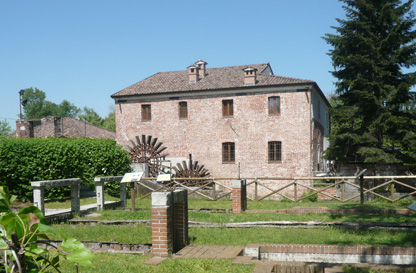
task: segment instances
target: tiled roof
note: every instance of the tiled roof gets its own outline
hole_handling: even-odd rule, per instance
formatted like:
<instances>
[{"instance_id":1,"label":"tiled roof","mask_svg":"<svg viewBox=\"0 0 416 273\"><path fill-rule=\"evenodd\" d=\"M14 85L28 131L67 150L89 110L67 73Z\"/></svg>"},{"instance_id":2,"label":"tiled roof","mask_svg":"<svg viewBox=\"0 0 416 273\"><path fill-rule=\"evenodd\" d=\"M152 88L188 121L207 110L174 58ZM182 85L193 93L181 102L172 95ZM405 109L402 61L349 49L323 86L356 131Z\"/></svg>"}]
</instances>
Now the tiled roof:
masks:
<instances>
[{"instance_id":1,"label":"tiled roof","mask_svg":"<svg viewBox=\"0 0 416 273\"><path fill-rule=\"evenodd\" d=\"M254 86L244 86L244 75L243 68L252 67L258 69L256 86L286 85L308 83L314 83L314 81L285 77L260 73L270 66L268 63L260 64L212 68L206 69L206 76L193 83L189 83L188 70L165 72L158 73L143 80L112 95L112 97L138 95L167 93L197 91L222 89L239 88L251 88Z\"/></svg>"}]
</instances>

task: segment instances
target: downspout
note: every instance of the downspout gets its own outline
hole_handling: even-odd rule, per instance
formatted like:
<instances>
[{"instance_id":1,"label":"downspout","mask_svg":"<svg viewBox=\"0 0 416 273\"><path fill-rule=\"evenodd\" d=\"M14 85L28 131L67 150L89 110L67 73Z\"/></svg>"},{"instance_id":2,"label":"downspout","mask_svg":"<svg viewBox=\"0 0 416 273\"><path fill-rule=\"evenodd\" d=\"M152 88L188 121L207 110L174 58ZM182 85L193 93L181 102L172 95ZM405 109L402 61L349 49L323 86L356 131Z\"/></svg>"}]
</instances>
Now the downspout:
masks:
<instances>
[{"instance_id":1,"label":"downspout","mask_svg":"<svg viewBox=\"0 0 416 273\"><path fill-rule=\"evenodd\" d=\"M313 118L312 91L312 90L310 86L306 87L308 88L309 98L309 111L310 133L309 143L310 147L310 156L309 154L310 160L310 175L308 176L312 177L313 173L313 163L314 165L313 158L313 151L314 153L313 146L313 133L314 127Z\"/></svg>"}]
</instances>

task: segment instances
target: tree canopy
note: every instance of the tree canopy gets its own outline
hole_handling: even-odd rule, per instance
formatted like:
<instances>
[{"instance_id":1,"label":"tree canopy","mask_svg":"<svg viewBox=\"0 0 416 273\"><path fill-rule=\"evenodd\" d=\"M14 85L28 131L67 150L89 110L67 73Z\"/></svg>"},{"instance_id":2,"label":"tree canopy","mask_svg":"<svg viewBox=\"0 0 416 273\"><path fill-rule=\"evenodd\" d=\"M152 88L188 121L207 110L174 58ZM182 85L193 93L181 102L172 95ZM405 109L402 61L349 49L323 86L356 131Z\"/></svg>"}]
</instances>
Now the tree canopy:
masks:
<instances>
[{"instance_id":1,"label":"tree canopy","mask_svg":"<svg viewBox=\"0 0 416 273\"><path fill-rule=\"evenodd\" d=\"M27 100L26 104L23 107L24 113L23 118L33 119L42 118L47 116L68 117L73 117L108 130L115 131L115 120L114 109L109 113L107 117L103 119L94 109L86 107L82 109L79 108L72 103L64 99L60 104L57 104L46 100L46 93L36 88L26 88L21 100Z\"/></svg>"},{"instance_id":2,"label":"tree canopy","mask_svg":"<svg viewBox=\"0 0 416 273\"><path fill-rule=\"evenodd\" d=\"M333 75L337 78L336 87L337 100L331 110L331 121L334 125L330 137L330 145L326 154L327 158L343 162L359 161L369 163L391 163L416 162L416 118L414 107L409 107L415 99L411 96L410 88L416 84L416 73L410 70L416 65L416 43L415 18L411 10L413 0L403 3L398 0L339 0L345 3L343 7L346 13L346 19L337 19L339 26L334 28L338 34L326 34L324 38L333 48L329 53L334 67Z\"/></svg>"}]
</instances>

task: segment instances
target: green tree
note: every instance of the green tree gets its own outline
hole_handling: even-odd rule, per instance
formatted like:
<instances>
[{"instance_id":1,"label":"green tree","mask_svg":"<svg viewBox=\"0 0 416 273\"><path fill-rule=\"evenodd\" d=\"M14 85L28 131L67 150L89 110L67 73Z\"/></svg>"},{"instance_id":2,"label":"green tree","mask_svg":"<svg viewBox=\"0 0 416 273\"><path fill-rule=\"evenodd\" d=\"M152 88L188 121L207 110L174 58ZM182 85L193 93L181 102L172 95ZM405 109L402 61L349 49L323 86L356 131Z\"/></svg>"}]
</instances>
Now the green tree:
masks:
<instances>
[{"instance_id":1,"label":"green tree","mask_svg":"<svg viewBox=\"0 0 416 273\"><path fill-rule=\"evenodd\" d=\"M77 115L81 110L73 104L66 100L63 100L58 106L56 115L59 117L76 117Z\"/></svg>"},{"instance_id":2,"label":"green tree","mask_svg":"<svg viewBox=\"0 0 416 273\"><path fill-rule=\"evenodd\" d=\"M0 136L2 136L7 135L12 133L12 130L8 122L6 121L8 120L1 121L0 119Z\"/></svg>"},{"instance_id":3,"label":"green tree","mask_svg":"<svg viewBox=\"0 0 416 273\"><path fill-rule=\"evenodd\" d=\"M78 114L78 118L81 120L97 126L102 126L102 118L98 115L100 114L96 113L94 109L86 107L84 107L81 113L82 114Z\"/></svg>"},{"instance_id":4,"label":"green tree","mask_svg":"<svg viewBox=\"0 0 416 273\"><path fill-rule=\"evenodd\" d=\"M52 111L55 106L50 103L46 103L46 93L36 88L27 88L24 93L22 97L23 100L27 100L27 102L25 106L24 107L24 117L32 119L45 117L47 113Z\"/></svg>"},{"instance_id":5,"label":"green tree","mask_svg":"<svg viewBox=\"0 0 416 273\"><path fill-rule=\"evenodd\" d=\"M115 112L113 111L114 112L110 112L107 117L103 119L102 126L105 129L116 132L115 116Z\"/></svg>"},{"instance_id":6,"label":"green tree","mask_svg":"<svg viewBox=\"0 0 416 273\"><path fill-rule=\"evenodd\" d=\"M76 117L81 110L67 100L63 100L59 105L50 101L46 100L46 93L36 88L27 88L22 97L23 100L28 100L24 107L24 117L29 119L42 118L47 116L68 117Z\"/></svg>"},{"instance_id":7,"label":"green tree","mask_svg":"<svg viewBox=\"0 0 416 273\"><path fill-rule=\"evenodd\" d=\"M416 162L416 133L415 113L405 106L412 100L409 91L411 87L416 84L416 73L408 71L416 65L416 32L414 28L416 21L411 10L413 0L409 0L404 3L398 0L340 0L345 4L343 8L346 12L346 20L337 19L339 26L334 28L338 34L326 34L324 38L333 48L330 53L335 71L331 72L338 80L336 84L337 103L331 110L332 123L335 125L330 135L330 146L326 154L328 158L343 162L357 160L369 163L383 162L387 163Z\"/></svg>"}]
</instances>

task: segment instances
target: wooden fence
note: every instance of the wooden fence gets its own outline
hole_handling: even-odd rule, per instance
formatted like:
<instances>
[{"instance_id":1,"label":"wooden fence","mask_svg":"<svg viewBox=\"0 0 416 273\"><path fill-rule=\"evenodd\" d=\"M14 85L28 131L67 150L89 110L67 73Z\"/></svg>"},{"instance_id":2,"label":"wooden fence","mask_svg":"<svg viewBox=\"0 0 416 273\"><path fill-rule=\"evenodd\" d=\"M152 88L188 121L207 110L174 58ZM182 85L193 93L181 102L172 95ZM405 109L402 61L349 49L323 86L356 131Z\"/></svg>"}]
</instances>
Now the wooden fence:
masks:
<instances>
[{"instance_id":1,"label":"wooden fence","mask_svg":"<svg viewBox=\"0 0 416 273\"><path fill-rule=\"evenodd\" d=\"M178 187L184 188L188 190L188 195L195 194L207 199L214 201L231 195L232 192L231 181L237 179L245 179L247 187L254 187L248 199L257 202L276 195L294 202L298 202L316 194L320 194L328 198L341 202L345 202L359 198L362 204L364 201L364 194L370 194L390 202L395 202L402 199L416 194L415 182L407 183L402 182L411 179L416 179L416 176L370 176L358 175L360 176L338 177L280 177L234 178L175 178L155 189L141 182L135 182L141 186L151 191L138 197L141 199L149 197L153 191L168 190L172 190ZM395 199L394 196L396 185L409 189L409 192ZM348 185L358 189L359 193L348 197L345 196L345 186ZM201 186L195 187L188 187L183 183L190 180L197 180L202 181ZM373 187L369 187L369 181L376 180L387 180ZM315 181L332 181L329 183L325 183L323 187L314 187ZM375 190L383 188L388 188L389 192L388 197ZM336 188L339 195L334 195L328 192L333 188ZM208 189L212 189L212 194L207 194L202 191ZM156 178L142 178L142 180L156 180ZM280 185L277 189L269 184ZM354 183L350 181L358 181L358 183ZM282 183L272 183L280 181ZM217 192L220 188L221 192Z\"/></svg>"}]
</instances>

